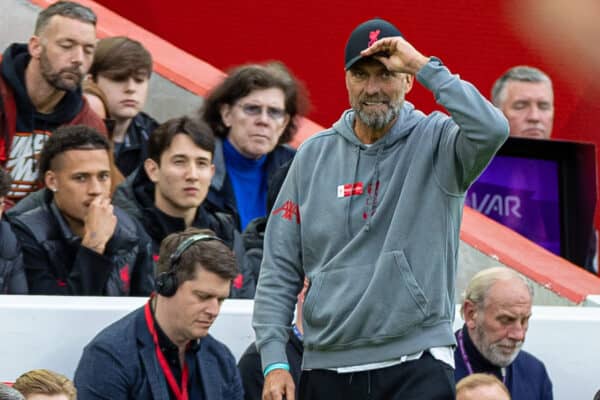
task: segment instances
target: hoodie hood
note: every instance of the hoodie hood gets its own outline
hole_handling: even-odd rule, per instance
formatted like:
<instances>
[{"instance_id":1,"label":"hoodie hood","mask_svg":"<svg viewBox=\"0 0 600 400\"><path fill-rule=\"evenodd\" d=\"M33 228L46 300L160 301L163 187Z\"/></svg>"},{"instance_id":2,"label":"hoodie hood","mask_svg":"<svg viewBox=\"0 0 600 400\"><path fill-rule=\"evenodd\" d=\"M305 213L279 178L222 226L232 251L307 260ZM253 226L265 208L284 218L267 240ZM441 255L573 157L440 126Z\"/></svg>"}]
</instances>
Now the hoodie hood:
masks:
<instances>
[{"instance_id":1,"label":"hoodie hood","mask_svg":"<svg viewBox=\"0 0 600 400\"><path fill-rule=\"evenodd\" d=\"M368 146L364 144L359 140L354 131L354 121L356 117L356 113L353 109L349 109L344 112L339 120L333 124L333 129L341 134L348 141L364 150L365 149L376 151L381 148L388 148L392 146L399 140L410 134L415 126L420 120L426 117L421 111L416 110L414 106L409 101L404 101L403 105L398 117L390 130L380 139L372 145Z\"/></svg>"},{"instance_id":2,"label":"hoodie hood","mask_svg":"<svg viewBox=\"0 0 600 400\"><path fill-rule=\"evenodd\" d=\"M17 132L31 132L37 130L49 131L73 119L80 111L83 105L82 94L80 85L75 91L67 91L52 113L46 114L38 113L31 101L27 92L25 81L25 70L31 59L28 49L26 44L15 43L9 46L3 54L1 74L8 84L14 91L18 114L17 123Z\"/></svg>"}]
</instances>

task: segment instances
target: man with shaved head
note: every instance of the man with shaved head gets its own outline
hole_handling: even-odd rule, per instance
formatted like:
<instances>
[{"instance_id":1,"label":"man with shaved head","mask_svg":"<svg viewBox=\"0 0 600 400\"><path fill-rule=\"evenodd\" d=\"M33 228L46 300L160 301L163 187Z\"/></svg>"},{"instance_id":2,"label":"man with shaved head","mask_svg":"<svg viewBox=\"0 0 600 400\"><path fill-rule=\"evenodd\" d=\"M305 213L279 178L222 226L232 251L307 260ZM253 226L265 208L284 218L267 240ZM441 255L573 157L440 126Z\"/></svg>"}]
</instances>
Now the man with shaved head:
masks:
<instances>
[{"instance_id":1,"label":"man with shaved head","mask_svg":"<svg viewBox=\"0 0 600 400\"><path fill-rule=\"evenodd\" d=\"M504 383L509 390L513 400L552 400L552 384L543 363L532 355L520 349L525 339L532 308L533 289L525 278L513 270L501 267L482 270L474 276L466 288L461 309L461 313L465 322L462 328L455 333L458 345L455 351L455 380L458 381L464 377L476 373L486 373L494 375Z\"/></svg>"}]
</instances>

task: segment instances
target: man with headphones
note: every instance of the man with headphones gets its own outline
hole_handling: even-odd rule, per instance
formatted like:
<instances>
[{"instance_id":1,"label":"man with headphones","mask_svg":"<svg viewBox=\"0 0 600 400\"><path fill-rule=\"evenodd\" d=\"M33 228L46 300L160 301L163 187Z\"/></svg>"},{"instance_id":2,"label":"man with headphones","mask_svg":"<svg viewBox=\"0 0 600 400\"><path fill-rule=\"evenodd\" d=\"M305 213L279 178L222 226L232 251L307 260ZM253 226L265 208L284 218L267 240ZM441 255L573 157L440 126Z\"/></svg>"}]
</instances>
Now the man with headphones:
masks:
<instances>
[{"instance_id":1,"label":"man with headphones","mask_svg":"<svg viewBox=\"0 0 600 400\"><path fill-rule=\"evenodd\" d=\"M163 240L160 250L156 283L156 293L152 295L146 304L103 330L85 348L75 374L75 382L80 399L107 399L118 400L131 399L240 400L244 398L241 381L234 357L227 347L208 334L208 330L218 315L223 301L228 297L231 282L238 272L233 252L212 231L190 228L185 231L172 234Z\"/></svg>"}]
</instances>

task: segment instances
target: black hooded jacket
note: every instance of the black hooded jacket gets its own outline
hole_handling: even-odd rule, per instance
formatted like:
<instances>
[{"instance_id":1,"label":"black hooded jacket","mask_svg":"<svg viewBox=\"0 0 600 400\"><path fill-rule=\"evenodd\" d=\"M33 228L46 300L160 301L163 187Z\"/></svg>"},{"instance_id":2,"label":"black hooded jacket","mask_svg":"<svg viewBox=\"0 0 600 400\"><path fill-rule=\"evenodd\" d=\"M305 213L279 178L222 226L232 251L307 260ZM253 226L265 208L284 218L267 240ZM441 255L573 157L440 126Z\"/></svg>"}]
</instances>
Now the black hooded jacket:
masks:
<instances>
[{"instance_id":1,"label":"black hooded jacket","mask_svg":"<svg viewBox=\"0 0 600 400\"><path fill-rule=\"evenodd\" d=\"M46 114L38 112L29 97L25 82L25 70L31 59L26 44L13 44L5 51L0 67L0 164L4 164L10 172L13 182L12 188L7 197L13 201L17 201L38 188L36 159L46 140L53 130L62 125L74 125L79 124L86 125L97 130L100 134L106 134L106 129L103 122L88 105L79 88L73 91L66 91L61 99L52 112Z\"/></svg>"},{"instance_id":2,"label":"black hooded jacket","mask_svg":"<svg viewBox=\"0 0 600 400\"><path fill-rule=\"evenodd\" d=\"M68 122L75 118L82 109L84 103L80 86L74 91L67 91L52 113L47 114L39 113L31 102L25 84L25 70L31 58L28 51L26 44L14 43L7 48L3 55L1 67L1 74L5 81L9 84L13 91L17 108L17 115L16 128L18 132L51 131L59 126Z\"/></svg>"}]
</instances>

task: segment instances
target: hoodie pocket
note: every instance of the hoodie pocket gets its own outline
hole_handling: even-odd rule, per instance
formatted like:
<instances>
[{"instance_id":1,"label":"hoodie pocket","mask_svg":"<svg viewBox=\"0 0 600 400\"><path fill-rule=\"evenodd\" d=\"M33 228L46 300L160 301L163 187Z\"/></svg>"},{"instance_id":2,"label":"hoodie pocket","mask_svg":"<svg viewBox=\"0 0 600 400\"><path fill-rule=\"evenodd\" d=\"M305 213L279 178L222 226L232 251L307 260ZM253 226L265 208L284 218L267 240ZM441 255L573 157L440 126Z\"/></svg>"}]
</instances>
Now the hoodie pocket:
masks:
<instances>
[{"instance_id":1,"label":"hoodie pocket","mask_svg":"<svg viewBox=\"0 0 600 400\"><path fill-rule=\"evenodd\" d=\"M408 333L424 321L428 312L428 300L421 287L418 283L402 250L383 253L374 264L348 265L327 269L313 276L312 289L307 296L304 307L305 346L310 349L323 350L336 350L348 345L361 345L385 343Z\"/></svg>"}]
</instances>

